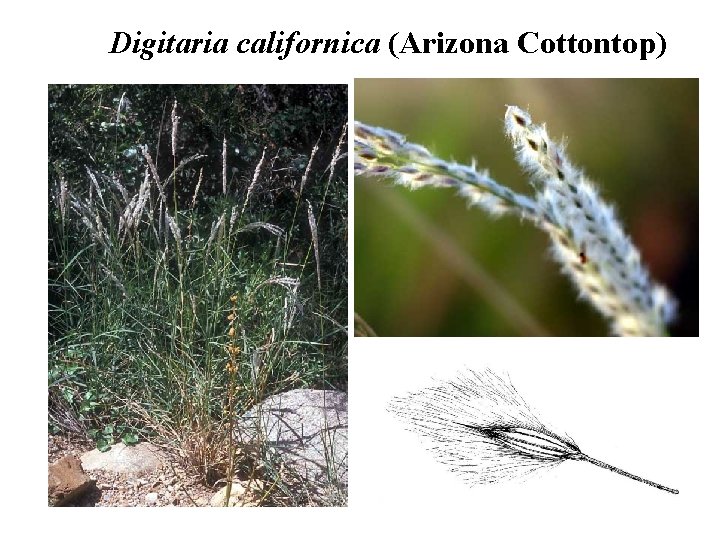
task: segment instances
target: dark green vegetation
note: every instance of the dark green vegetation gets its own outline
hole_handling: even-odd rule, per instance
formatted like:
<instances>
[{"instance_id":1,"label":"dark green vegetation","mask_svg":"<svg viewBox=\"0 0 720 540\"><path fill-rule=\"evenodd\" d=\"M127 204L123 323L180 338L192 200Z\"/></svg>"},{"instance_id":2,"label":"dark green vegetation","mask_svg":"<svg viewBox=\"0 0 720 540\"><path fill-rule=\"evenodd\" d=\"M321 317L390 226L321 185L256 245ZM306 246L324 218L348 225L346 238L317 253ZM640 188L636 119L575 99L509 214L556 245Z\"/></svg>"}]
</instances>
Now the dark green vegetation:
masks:
<instances>
[{"instance_id":1,"label":"dark green vegetation","mask_svg":"<svg viewBox=\"0 0 720 540\"><path fill-rule=\"evenodd\" d=\"M174 441L209 480L217 475L227 437L227 421L270 394L301 387L347 389L347 147L346 134L347 88L343 86L115 86L50 86L49 91L49 292L49 422L51 431L72 430L91 435L101 448L121 439L128 441L164 436Z\"/></svg>"}]
</instances>

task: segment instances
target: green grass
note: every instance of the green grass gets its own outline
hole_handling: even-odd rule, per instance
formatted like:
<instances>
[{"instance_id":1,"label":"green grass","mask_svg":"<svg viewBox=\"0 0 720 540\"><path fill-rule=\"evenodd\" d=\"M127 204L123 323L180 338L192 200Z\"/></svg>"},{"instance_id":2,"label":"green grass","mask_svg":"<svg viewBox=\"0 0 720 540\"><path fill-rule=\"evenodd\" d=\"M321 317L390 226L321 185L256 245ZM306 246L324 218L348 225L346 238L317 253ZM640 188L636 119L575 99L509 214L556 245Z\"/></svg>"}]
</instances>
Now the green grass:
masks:
<instances>
[{"instance_id":1,"label":"green grass","mask_svg":"<svg viewBox=\"0 0 720 540\"><path fill-rule=\"evenodd\" d=\"M178 171L177 166L192 155L173 155L168 137L146 142L149 159L124 160L112 150L133 147L125 138L129 129L117 103L103 114L102 101L88 91L84 105L116 125L84 151L90 159L51 148L49 228L49 429L88 433L102 448L116 441L165 438L208 484L228 472L228 422L269 395L299 387L347 389L347 184L344 178L346 143L342 118L327 132L314 133L319 149L308 169L288 166L283 146L265 140L261 145L268 148L250 197L247 189L260 158L258 152L250 168L234 167L226 195L218 187L218 171L222 161L222 139L209 139L210 151ZM309 203L317 222L317 260L308 218ZM67 117L76 113L77 102L64 102L60 109ZM143 189L148 196L141 208L131 203ZM165 114L157 132L169 129L169 114ZM309 179L300 193L300 180L305 172ZM190 198L203 174L197 199ZM294 149L295 161L304 156Z\"/></svg>"}]
</instances>

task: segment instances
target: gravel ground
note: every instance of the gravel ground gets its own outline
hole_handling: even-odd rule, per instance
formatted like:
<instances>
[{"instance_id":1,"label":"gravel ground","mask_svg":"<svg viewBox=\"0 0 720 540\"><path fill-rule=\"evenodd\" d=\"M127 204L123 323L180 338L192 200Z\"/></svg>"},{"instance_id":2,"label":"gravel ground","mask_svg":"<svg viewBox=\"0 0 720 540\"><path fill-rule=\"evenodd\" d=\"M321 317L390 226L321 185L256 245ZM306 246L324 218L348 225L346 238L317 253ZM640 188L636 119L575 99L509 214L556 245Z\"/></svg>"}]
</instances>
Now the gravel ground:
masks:
<instances>
[{"instance_id":1,"label":"gravel ground","mask_svg":"<svg viewBox=\"0 0 720 540\"><path fill-rule=\"evenodd\" d=\"M208 506L211 497L221 486L212 489L205 486L195 477L189 474L178 465L168 453L163 454L164 466L156 471L138 477L106 472L101 470L87 471L88 476L96 481L96 488L68 506L126 507L131 506L177 506L181 507ZM86 440L64 435L48 435L48 465L66 455L75 455L79 458L84 453L94 448L94 444Z\"/></svg>"}]
</instances>

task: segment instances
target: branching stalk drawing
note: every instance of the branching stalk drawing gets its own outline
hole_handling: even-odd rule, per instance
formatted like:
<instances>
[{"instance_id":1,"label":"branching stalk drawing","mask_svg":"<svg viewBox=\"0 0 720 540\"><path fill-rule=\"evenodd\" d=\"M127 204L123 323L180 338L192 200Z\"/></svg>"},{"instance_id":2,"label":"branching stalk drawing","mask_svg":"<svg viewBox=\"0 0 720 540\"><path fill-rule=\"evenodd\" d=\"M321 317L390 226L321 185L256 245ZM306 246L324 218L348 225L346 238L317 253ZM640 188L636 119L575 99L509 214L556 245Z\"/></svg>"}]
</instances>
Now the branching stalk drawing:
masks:
<instances>
[{"instance_id":1,"label":"branching stalk drawing","mask_svg":"<svg viewBox=\"0 0 720 540\"><path fill-rule=\"evenodd\" d=\"M510 382L486 369L480 372L470 371L450 381L401 397L393 398L387 409L405 424L407 429L418 434L437 460L447 466L469 484L486 484L524 476L538 470L556 466L568 460L583 461L676 495L679 491L630 473L596 459L583 452L570 436L551 431L538 419Z\"/></svg>"},{"instance_id":2,"label":"branching stalk drawing","mask_svg":"<svg viewBox=\"0 0 720 540\"><path fill-rule=\"evenodd\" d=\"M481 207L492 215L511 214L530 221L550 236L553 256L577 287L581 297L585 298L609 321L613 334L625 336L666 336L666 326L675 316L676 302L664 287L654 282L642 262L638 251L623 230L612 207L601 199L596 188L568 158L563 144L558 144L550 138L544 125L534 124L528 112L514 106L508 106L505 115L505 130L514 147L518 163L528 173L534 193L533 197L520 194L493 179L487 171L478 170L475 164L468 166L442 160L422 146L407 142L404 137L392 131L355 122L355 172L359 175L388 177L398 184L413 189L424 187L452 187L472 205Z\"/></svg>"}]
</instances>

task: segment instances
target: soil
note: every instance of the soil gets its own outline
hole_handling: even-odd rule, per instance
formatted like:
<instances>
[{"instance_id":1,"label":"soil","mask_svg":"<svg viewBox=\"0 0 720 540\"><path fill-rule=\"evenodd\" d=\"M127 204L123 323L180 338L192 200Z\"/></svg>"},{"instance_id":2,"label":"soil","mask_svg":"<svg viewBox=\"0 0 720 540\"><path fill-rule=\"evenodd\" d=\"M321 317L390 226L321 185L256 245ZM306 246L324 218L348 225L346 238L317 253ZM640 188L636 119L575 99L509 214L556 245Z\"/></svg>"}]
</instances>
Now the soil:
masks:
<instances>
[{"instance_id":1,"label":"soil","mask_svg":"<svg viewBox=\"0 0 720 540\"><path fill-rule=\"evenodd\" d=\"M223 486L211 488L203 484L199 478L185 471L169 453L163 453L162 457L165 465L152 473L131 476L98 470L86 471L89 477L97 482L95 488L68 506L88 507L90 506L105 507L170 506L186 507L199 506L208 506L211 496ZM79 458L82 454L95 448L94 444L90 441L70 435L48 435L48 465L67 455L74 455Z\"/></svg>"}]
</instances>

